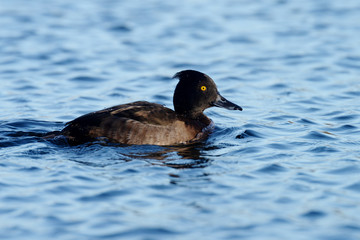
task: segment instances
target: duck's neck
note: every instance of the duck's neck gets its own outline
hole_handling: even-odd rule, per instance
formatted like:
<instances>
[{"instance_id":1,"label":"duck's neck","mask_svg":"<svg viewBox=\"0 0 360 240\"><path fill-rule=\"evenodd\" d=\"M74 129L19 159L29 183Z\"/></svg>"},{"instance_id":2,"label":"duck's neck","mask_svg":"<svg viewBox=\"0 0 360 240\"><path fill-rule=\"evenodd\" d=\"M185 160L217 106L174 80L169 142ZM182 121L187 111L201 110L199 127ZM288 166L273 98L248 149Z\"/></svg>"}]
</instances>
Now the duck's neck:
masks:
<instances>
[{"instance_id":1,"label":"duck's neck","mask_svg":"<svg viewBox=\"0 0 360 240\"><path fill-rule=\"evenodd\" d=\"M211 119L210 119L202 112L193 113L189 112L184 112L186 113L177 113L178 116L183 119L192 120L198 121L204 123L205 125L209 125L211 123Z\"/></svg>"}]
</instances>

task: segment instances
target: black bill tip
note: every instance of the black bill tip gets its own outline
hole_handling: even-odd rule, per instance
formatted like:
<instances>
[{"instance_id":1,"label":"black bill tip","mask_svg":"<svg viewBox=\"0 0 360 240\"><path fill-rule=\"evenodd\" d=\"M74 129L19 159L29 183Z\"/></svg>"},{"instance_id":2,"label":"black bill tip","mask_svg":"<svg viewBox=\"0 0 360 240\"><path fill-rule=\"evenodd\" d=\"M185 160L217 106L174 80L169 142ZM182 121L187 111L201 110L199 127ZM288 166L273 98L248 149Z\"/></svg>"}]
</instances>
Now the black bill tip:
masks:
<instances>
[{"instance_id":1,"label":"black bill tip","mask_svg":"<svg viewBox=\"0 0 360 240\"><path fill-rule=\"evenodd\" d=\"M219 94L217 97L216 101L215 101L211 104L214 106L223 108L231 110L237 110L241 111L243 110L242 107L239 106L229 101L223 97Z\"/></svg>"}]
</instances>

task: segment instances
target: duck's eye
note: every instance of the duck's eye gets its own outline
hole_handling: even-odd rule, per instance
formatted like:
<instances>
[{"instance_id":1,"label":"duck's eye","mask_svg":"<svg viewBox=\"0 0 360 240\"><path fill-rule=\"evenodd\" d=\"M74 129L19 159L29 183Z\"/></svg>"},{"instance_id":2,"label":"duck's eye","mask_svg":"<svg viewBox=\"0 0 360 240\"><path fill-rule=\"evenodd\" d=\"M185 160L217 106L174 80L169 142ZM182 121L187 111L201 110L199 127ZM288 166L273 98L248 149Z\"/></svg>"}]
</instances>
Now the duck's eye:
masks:
<instances>
[{"instance_id":1,"label":"duck's eye","mask_svg":"<svg viewBox=\"0 0 360 240\"><path fill-rule=\"evenodd\" d=\"M204 91L206 91L207 87L206 89L206 86L201 86L201 90Z\"/></svg>"}]
</instances>

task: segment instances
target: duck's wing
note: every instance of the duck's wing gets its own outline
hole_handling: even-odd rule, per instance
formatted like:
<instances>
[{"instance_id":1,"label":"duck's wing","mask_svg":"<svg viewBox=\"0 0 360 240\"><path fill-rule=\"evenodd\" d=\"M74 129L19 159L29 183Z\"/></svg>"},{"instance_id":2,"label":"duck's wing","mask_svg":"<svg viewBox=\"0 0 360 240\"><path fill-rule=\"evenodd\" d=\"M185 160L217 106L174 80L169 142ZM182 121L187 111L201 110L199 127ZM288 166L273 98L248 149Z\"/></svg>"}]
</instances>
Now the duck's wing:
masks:
<instances>
[{"instance_id":1,"label":"duck's wing","mask_svg":"<svg viewBox=\"0 0 360 240\"><path fill-rule=\"evenodd\" d=\"M127 144L142 144L169 145L187 142L195 138L202 126L196 127L192 126L178 119L174 111L161 105L143 101L120 105L84 115L68 123L61 133L68 138L71 144L78 144L96 140L103 137L112 142Z\"/></svg>"}]
</instances>

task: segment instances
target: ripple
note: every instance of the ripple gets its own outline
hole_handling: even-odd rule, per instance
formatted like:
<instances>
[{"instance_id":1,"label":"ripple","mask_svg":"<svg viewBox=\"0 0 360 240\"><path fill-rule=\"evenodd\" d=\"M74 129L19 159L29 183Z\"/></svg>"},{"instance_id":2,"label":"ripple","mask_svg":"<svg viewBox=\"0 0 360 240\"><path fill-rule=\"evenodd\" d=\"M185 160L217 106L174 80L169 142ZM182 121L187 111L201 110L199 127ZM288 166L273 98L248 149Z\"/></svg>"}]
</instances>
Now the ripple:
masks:
<instances>
[{"instance_id":1,"label":"ripple","mask_svg":"<svg viewBox=\"0 0 360 240\"><path fill-rule=\"evenodd\" d=\"M360 91L349 91L344 93L346 94L357 97L360 96Z\"/></svg>"},{"instance_id":2,"label":"ripple","mask_svg":"<svg viewBox=\"0 0 360 240\"><path fill-rule=\"evenodd\" d=\"M274 116L266 118L268 120L272 121L283 120L287 120L297 118L296 116L290 115L281 115L277 116Z\"/></svg>"},{"instance_id":3,"label":"ripple","mask_svg":"<svg viewBox=\"0 0 360 240\"><path fill-rule=\"evenodd\" d=\"M273 143L272 144L268 144L267 146L273 149L277 149L282 150L290 149L291 147L291 146L287 144Z\"/></svg>"},{"instance_id":4,"label":"ripple","mask_svg":"<svg viewBox=\"0 0 360 240\"><path fill-rule=\"evenodd\" d=\"M72 65L80 62L80 60L76 58L72 58L68 57L69 58L66 58L59 60L53 62L54 65L58 65L63 66L68 65ZM82 80L75 79L76 80L72 79L70 80L73 81L82 81ZM56 75L59 73L53 73L55 72L51 73L51 75ZM48 73L47 73L48 75L50 74ZM87 80L83 80L84 81L85 81Z\"/></svg>"},{"instance_id":5,"label":"ripple","mask_svg":"<svg viewBox=\"0 0 360 240\"><path fill-rule=\"evenodd\" d=\"M342 226L343 229L344 227L344 229L352 231L352 230L359 231L360 231L360 225L356 224L346 224Z\"/></svg>"},{"instance_id":6,"label":"ripple","mask_svg":"<svg viewBox=\"0 0 360 240\"><path fill-rule=\"evenodd\" d=\"M346 187L346 189L354 191L360 193L360 182L356 182L356 183L350 185Z\"/></svg>"},{"instance_id":7,"label":"ripple","mask_svg":"<svg viewBox=\"0 0 360 240\"><path fill-rule=\"evenodd\" d=\"M243 36L233 36L228 39L229 42L234 43L247 44L251 44L255 43L255 40L251 38Z\"/></svg>"},{"instance_id":8,"label":"ripple","mask_svg":"<svg viewBox=\"0 0 360 240\"><path fill-rule=\"evenodd\" d=\"M272 164L255 171L257 172L269 174L274 174L282 172L286 172L287 170L287 169L278 164Z\"/></svg>"},{"instance_id":9,"label":"ripple","mask_svg":"<svg viewBox=\"0 0 360 240\"><path fill-rule=\"evenodd\" d=\"M79 198L80 201L88 202L89 201L105 201L109 199L113 198L130 194L131 192L127 190L110 190L91 196L84 196Z\"/></svg>"},{"instance_id":10,"label":"ripple","mask_svg":"<svg viewBox=\"0 0 360 240\"><path fill-rule=\"evenodd\" d=\"M157 236L157 237L161 236L165 236L172 237L169 235L179 235L180 233L181 232L174 231L167 228L155 228L157 227L152 228L148 228L142 227L144 228L135 228L128 230L121 231L109 234L99 235L98 237L102 239L108 239L106 238L112 239L125 238L129 238L139 236L147 236L147 238L151 237L152 236Z\"/></svg>"},{"instance_id":11,"label":"ripple","mask_svg":"<svg viewBox=\"0 0 360 240\"><path fill-rule=\"evenodd\" d=\"M341 126L336 128L331 128L331 131L343 131L354 130L358 128L358 127L355 126L350 124L345 124Z\"/></svg>"},{"instance_id":12,"label":"ripple","mask_svg":"<svg viewBox=\"0 0 360 240\"><path fill-rule=\"evenodd\" d=\"M71 80L69 81L80 82L103 82L107 80L107 79L97 77L85 76L76 76L78 77L74 77L68 80Z\"/></svg>"},{"instance_id":13,"label":"ripple","mask_svg":"<svg viewBox=\"0 0 360 240\"><path fill-rule=\"evenodd\" d=\"M129 32L133 30L128 26L124 25L115 25L111 27L110 26L109 30L114 32L123 33Z\"/></svg>"},{"instance_id":14,"label":"ripple","mask_svg":"<svg viewBox=\"0 0 360 240\"><path fill-rule=\"evenodd\" d=\"M320 153L329 153L338 152L340 151L332 147L326 146L316 146L318 147L313 147L306 151L309 151L307 152Z\"/></svg>"},{"instance_id":15,"label":"ripple","mask_svg":"<svg viewBox=\"0 0 360 240\"><path fill-rule=\"evenodd\" d=\"M354 166L347 166L349 167L345 167L329 171L328 172L328 173L333 174L340 175L355 174L359 174L360 172L360 167Z\"/></svg>"},{"instance_id":16,"label":"ripple","mask_svg":"<svg viewBox=\"0 0 360 240\"><path fill-rule=\"evenodd\" d=\"M358 118L358 115L357 115L351 114L353 115L344 115L335 117L330 120L337 122L340 121L347 121L352 120Z\"/></svg>"},{"instance_id":17,"label":"ripple","mask_svg":"<svg viewBox=\"0 0 360 240\"><path fill-rule=\"evenodd\" d=\"M336 138L328 136L330 135L326 133L321 133L317 131L312 131L305 136L302 138L317 140L327 140L325 141L335 140Z\"/></svg>"},{"instance_id":18,"label":"ripple","mask_svg":"<svg viewBox=\"0 0 360 240\"><path fill-rule=\"evenodd\" d=\"M313 125L317 124L317 123L308 119L303 118L297 121L297 122L305 124L312 124Z\"/></svg>"},{"instance_id":19,"label":"ripple","mask_svg":"<svg viewBox=\"0 0 360 240\"><path fill-rule=\"evenodd\" d=\"M311 210L307 212L303 214L302 213L302 217L314 220L317 219L321 218L326 217L327 214L325 212L316 210Z\"/></svg>"},{"instance_id":20,"label":"ripple","mask_svg":"<svg viewBox=\"0 0 360 240\"><path fill-rule=\"evenodd\" d=\"M289 86L283 83L276 83L278 84L274 84L269 87L272 89L284 89L289 88Z\"/></svg>"},{"instance_id":21,"label":"ripple","mask_svg":"<svg viewBox=\"0 0 360 240\"><path fill-rule=\"evenodd\" d=\"M246 130L242 133L236 136L237 139L242 139L252 137L259 138L263 138L262 134L261 134L258 132L254 130L248 129Z\"/></svg>"}]
</instances>

